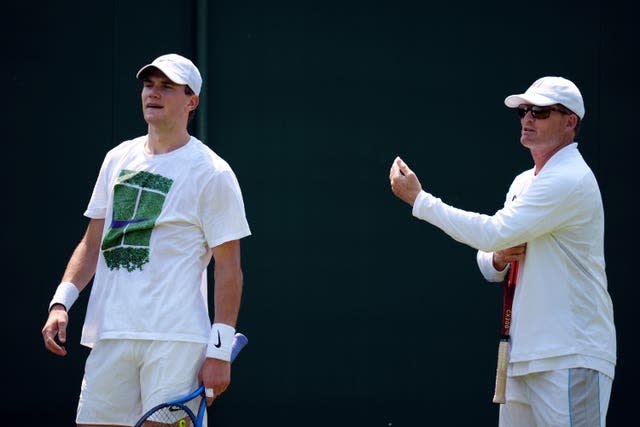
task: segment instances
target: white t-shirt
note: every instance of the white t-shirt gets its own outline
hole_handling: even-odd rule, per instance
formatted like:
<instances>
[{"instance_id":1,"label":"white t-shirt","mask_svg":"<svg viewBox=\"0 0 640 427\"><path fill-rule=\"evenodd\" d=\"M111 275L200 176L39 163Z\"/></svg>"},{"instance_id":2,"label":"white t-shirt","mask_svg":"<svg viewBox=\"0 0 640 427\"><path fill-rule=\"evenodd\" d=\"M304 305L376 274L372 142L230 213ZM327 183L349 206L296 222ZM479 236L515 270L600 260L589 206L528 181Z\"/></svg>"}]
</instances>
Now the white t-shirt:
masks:
<instances>
[{"instance_id":1,"label":"white t-shirt","mask_svg":"<svg viewBox=\"0 0 640 427\"><path fill-rule=\"evenodd\" d=\"M521 263L514 300L510 332L511 340L510 372L515 375L560 368L583 367L595 369L613 377L616 355L616 342L612 304L607 289L604 253L604 216L600 192L594 175L573 143L557 152L536 176L532 168L516 177L510 188L503 208L491 216L459 210L424 192L417 197L413 210L414 215L435 225L457 240L481 251L478 255L478 263L485 278L494 281L502 280L506 272L496 272L491 263L491 252L527 242L525 261Z\"/></svg>"},{"instance_id":2,"label":"white t-shirt","mask_svg":"<svg viewBox=\"0 0 640 427\"><path fill-rule=\"evenodd\" d=\"M85 217L105 220L102 244L80 342L91 348L99 339L138 339L171 340L208 343L211 327L207 304L207 285L206 268L211 258L211 247L250 235L239 184L229 165L209 148L194 137L185 145L166 154L150 155L145 152L144 147L147 136L123 142L109 152L104 159Z\"/></svg>"}]
</instances>

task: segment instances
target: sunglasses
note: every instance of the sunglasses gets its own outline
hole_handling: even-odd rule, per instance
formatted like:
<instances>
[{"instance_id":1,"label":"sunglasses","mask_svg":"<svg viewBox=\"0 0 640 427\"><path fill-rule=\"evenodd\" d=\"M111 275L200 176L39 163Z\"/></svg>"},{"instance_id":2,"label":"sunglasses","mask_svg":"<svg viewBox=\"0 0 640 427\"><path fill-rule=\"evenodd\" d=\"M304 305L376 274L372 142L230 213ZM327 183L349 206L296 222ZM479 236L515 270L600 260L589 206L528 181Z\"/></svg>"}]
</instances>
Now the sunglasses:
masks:
<instances>
[{"instance_id":1,"label":"sunglasses","mask_svg":"<svg viewBox=\"0 0 640 427\"><path fill-rule=\"evenodd\" d=\"M527 113L531 112L532 117L535 119L548 119L552 111L556 111L566 115L571 113L563 109L551 106L520 105L517 109L517 113L520 118L524 118Z\"/></svg>"}]
</instances>

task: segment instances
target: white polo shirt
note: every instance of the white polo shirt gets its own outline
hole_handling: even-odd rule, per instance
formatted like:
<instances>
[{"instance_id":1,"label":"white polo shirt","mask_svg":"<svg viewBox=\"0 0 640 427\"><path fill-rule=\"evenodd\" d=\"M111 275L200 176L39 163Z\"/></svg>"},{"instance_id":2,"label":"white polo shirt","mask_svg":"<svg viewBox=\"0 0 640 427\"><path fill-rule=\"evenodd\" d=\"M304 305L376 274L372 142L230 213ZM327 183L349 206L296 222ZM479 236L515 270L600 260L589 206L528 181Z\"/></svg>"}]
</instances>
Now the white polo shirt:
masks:
<instances>
[{"instance_id":1,"label":"white polo shirt","mask_svg":"<svg viewBox=\"0 0 640 427\"><path fill-rule=\"evenodd\" d=\"M492 252L527 242L526 259L521 263L514 301L510 333L512 342L510 362L510 374L517 375L562 368L585 367L600 371L613 378L616 359L616 342L612 304L607 289L604 253L604 214L599 188L595 177L577 149L577 143L572 143L556 153L536 176L532 168L517 176L508 191L504 207L491 216L460 210L423 191L416 199L413 209L413 215L438 227L456 240L479 250L477 258L479 267L487 280L500 282L507 271L497 272L491 262Z\"/></svg>"}]
</instances>

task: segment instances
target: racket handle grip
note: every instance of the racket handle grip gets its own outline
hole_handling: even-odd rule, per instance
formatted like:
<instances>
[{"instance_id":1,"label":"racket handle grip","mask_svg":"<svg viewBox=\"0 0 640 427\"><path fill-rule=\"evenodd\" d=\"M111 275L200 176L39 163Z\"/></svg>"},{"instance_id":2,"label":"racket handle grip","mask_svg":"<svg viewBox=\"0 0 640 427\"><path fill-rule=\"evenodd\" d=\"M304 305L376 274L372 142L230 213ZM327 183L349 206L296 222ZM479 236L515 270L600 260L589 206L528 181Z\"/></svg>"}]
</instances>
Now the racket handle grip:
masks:
<instances>
[{"instance_id":1,"label":"racket handle grip","mask_svg":"<svg viewBox=\"0 0 640 427\"><path fill-rule=\"evenodd\" d=\"M241 333L236 333L232 344L231 358L230 360L233 364L233 362L241 350L247 345L248 341L247 337L243 334Z\"/></svg>"},{"instance_id":2,"label":"racket handle grip","mask_svg":"<svg viewBox=\"0 0 640 427\"><path fill-rule=\"evenodd\" d=\"M506 388L507 372L509 349L509 341L505 339L502 339L499 344L495 389L493 400L494 403L502 404L506 402L505 392Z\"/></svg>"}]
</instances>

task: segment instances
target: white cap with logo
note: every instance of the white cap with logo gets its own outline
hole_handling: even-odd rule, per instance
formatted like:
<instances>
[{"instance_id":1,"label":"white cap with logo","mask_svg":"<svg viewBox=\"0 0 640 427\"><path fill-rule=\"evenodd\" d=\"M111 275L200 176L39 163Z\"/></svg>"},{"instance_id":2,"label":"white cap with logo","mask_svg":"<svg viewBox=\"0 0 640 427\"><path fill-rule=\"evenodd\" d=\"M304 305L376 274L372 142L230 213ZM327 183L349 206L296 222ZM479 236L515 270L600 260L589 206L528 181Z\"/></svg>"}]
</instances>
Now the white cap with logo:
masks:
<instances>
[{"instance_id":1,"label":"white cap with logo","mask_svg":"<svg viewBox=\"0 0 640 427\"><path fill-rule=\"evenodd\" d=\"M582 96L576 85L571 81L561 77L551 77L549 76L538 79L529 87L525 93L508 96L504 102L508 107L515 108L522 104L530 104L538 106L548 106L556 104L560 104L567 108L577 115L582 119L585 113L585 109Z\"/></svg>"},{"instance_id":2,"label":"white cap with logo","mask_svg":"<svg viewBox=\"0 0 640 427\"><path fill-rule=\"evenodd\" d=\"M189 59L177 54L167 54L158 57L151 63L144 66L137 72L136 77L140 78L143 72L151 67L156 68L166 75L172 82L182 85L186 85L198 96L202 86L202 78L198 69Z\"/></svg>"}]
</instances>

